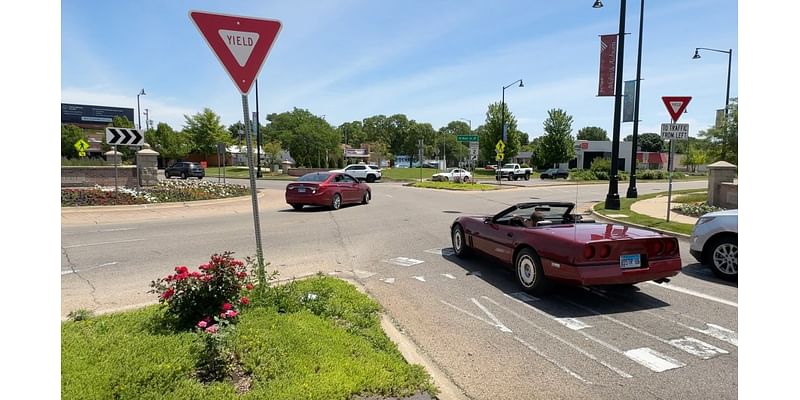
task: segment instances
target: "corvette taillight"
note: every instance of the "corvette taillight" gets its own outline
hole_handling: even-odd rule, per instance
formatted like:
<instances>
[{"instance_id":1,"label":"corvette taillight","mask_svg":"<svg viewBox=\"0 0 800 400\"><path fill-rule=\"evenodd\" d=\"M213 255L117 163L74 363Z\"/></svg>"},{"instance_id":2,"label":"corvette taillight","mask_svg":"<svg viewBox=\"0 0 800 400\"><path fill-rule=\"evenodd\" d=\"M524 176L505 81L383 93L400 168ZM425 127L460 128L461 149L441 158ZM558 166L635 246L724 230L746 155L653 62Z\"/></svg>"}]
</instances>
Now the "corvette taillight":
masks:
<instances>
[{"instance_id":1,"label":"corvette taillight","mask_svg":"<svg viewBox=\"0 0 800 400\"><path fill-rule=\"evenodd\" d=\"M677 247L675 241L670 239L669 239L665 241L665 253L669 254L673 254Z\"/></svg>"},{"instance_id":2,"label":"corvette taillight","mask_svg":"<svg viewBox=\"0 0 800 400\"><path fill-rule=\"evenodd\" d=\"M594 257L596 252L595 248L591 245L586 245L583 251L583 257L588 260Z\"/></svg>"},{"instance_id":3,"label":"corvette taillight","mask_svg":"<svg viewBox=\"0 0 800 400\"><path fill-rule=\"evenodd\" d=\"M600 258L606 258L610 256L611 252L611 248L608 244L604 244L599 246L599 250L598 254Z\"/></svg>"},{"instance_id":4,"label":"corvette taillight","mask_svg":"<svg viewBox=\"0 0 800 400\"><path fill-rule=\"evenodd\" d=\"M661 240L655 240L651 241L651 246L652 250L655 255L659 255L663 252L664 248L664 245Z\"/></svg>"}]
</instances>

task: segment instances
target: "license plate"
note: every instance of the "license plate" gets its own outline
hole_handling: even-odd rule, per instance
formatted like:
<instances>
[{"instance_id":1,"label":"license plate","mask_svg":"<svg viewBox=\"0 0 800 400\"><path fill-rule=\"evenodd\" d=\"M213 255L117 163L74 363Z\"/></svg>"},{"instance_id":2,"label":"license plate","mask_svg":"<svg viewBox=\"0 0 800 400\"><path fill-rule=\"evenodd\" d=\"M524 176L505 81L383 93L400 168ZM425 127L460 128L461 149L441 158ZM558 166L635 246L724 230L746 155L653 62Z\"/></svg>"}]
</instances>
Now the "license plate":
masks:
<instances>
[{"instance_id":1,"label":"license plate","mask_svg":"<svg viewBox=\"0 0 800 400\"><path fill-rule=\"evenodd\" d=\"M305 193L306 191L306 189L304 188L299 188L296 190L300 193Z\"/></svg>"},{"instance_id":2,"label":"license plate","mask_svg":"<svg viewBox=\"0 0 800 400\"><path fill-rule=\"evenodd\" d=\"M627 255L622 255L620 258L620 265L622 269L627 269L640 268L641 264L640 255L638 254L631 254Z\"/></svg>"}]
</instances>

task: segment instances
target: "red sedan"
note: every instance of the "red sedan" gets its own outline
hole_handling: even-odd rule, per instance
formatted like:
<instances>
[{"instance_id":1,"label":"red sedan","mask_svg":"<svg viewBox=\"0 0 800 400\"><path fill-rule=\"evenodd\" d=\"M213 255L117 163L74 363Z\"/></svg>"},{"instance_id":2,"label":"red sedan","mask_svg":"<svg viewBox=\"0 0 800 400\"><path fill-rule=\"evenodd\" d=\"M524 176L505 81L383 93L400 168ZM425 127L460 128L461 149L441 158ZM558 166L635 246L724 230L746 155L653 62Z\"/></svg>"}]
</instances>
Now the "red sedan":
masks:
<instances>
[{"instance_id":1,"label":"red sedan","mask_svg":"<svg viewBox=\"0 0 800 400\"><path fill-rule=\"evenodd\" d=\"M473 250L483 253L514 267L518 281L526 292L538 293L546 290L553 281L576 285L628 285L650 280L664 282L681 271L682 266L677 238L645 229L605 223L598 223L571 213L574 207L574 203L560 202L537 202L517 204L493 216L459 216L451 226L451 235L454 253L461 258Z\"/></svg>"},{"instance_id":2,"label":"red sedan","mask_svg":"<svg viewBox=\"0 0 800 400\"><path fill-rule=\"evenodd\" d=\"M336 210L345 204L368 204L371 198L371 190L368 185L345 173L337 172L314 172L302 176L298 180L287 185L285 193L285 200L296 210L302 209L304 205L311 205L326 206Z\"/></svg>"}]
</instances>

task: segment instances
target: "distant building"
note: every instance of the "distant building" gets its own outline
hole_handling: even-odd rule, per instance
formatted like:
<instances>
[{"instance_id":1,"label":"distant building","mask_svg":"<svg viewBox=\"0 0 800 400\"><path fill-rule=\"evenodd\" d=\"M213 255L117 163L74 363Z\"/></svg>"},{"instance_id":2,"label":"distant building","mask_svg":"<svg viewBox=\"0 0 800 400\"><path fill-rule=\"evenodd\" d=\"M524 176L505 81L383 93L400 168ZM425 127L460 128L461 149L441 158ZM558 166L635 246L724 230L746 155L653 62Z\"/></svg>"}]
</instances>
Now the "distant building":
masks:
<instances>
[{"instance_id":1,"label":"distant building","mask_svg":"<svg viewBox=\"0 0 800 400\"><path fill-rule=\"evenodd\" d=\"M102 156L102 150L101 145L106 137L105 128L110 126L114 117L125 117L132 122L134 121L134 109L106 106L61 103L61 121L62 125L67 124L76 126L82 129L88 140L90 147L87 152L87 156L91 157L93 156L97 157Z\"/></svg>"}]
</instances>

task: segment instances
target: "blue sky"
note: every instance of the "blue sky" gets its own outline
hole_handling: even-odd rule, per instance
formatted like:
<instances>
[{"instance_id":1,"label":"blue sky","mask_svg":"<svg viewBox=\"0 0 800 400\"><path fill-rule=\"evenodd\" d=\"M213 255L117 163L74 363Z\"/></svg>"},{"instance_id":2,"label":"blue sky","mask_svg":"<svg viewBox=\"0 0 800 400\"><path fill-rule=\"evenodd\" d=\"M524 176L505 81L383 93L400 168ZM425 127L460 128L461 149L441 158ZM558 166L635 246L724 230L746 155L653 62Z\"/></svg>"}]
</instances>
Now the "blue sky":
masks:
<instances>
[{"instance_id":1,"label":"blue sky","mask_svg":"<svg viewBox=\"0 0 800 400\"><path fill-rule=\"evenodd\" d=\"M335 125L380 114L402 113L419 122L429 122L436 129L461 118L471 120L473 128L483 124L488 104L501 101L502 87L522 78L526 86L506 88L506 102L522 130L532 137L540 136L549 109L561 108L574 117L573 135L584 126L600 126L612 134L614 97L597 97L600 35L618 32L620 1L609 0L601 10L592 8L593 0L547 1L415 1L395 2L346 0L342 1L242 2L200 1L76 1L61 2L61 102L131 107L136 115L136 95L143 87L147 94L140 97L142 116L147 108L154 123L165 122L180 130L185 114L193 115L207 106L219 114L225 126L242 119L241 96L187 15L190 9L281 20L283 27L258 77L260 115L304 107ZM724 106L728 54L703 51L701 60L692 60L695 47L733 49L731 97L738 97L738 3L730 0L649 1L645 6L640 123L640 132L660 132L660 123L670 121L660 96L693 96L682 122L689 122L692 135L713 125L715 110ZM640 1L627 1L624 80L635 79ZM621 138L632 133L632 123L623 123ZM255 111L255 89L249 95L250 108Z\"/></svg>"}]
</instances>

